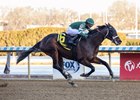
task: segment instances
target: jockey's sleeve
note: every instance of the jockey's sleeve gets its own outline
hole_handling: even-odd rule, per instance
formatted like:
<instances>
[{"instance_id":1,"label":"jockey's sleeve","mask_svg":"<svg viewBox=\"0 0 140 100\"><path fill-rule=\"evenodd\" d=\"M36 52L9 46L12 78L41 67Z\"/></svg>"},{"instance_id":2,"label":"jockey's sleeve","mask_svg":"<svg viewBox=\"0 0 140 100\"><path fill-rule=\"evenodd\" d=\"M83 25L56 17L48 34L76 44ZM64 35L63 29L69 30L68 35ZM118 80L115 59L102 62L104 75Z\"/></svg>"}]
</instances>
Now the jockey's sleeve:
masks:
<instances>
[{"instance_id":1,"label":"jockey's sleeve","mask_svg":"<svg viewBox=\"0 0 140 100\"><path fill-rule=\"evenodd\" d=\"M79 31L83 31L86 30L86 24L84 23L80 25L79 30Z\"/></svg>"},{"instance_id":2,"label":"jockey's sleeve","mask_svg":"<svg viewBox=\"0 0 140 100\"><path fill-rule=\"evenodd\" d=\"M85 24L81 24L79 28L79 32L82 33L87 34L89 32L87 28L86 29L86 24L84 23Z\"/></svg>"},{"instance_id":3,"label":"jockey's sleeve","mask_svg":"<svg viewBox=\"0 0 140 100\"><path fill-rule=\"evenodd\" d=\"M80 34L79 30L75 29L73 29L70 27L69 27L66 32L68 34L72 34L70 35L75 34Z\"/></svg>"}]
</instances>

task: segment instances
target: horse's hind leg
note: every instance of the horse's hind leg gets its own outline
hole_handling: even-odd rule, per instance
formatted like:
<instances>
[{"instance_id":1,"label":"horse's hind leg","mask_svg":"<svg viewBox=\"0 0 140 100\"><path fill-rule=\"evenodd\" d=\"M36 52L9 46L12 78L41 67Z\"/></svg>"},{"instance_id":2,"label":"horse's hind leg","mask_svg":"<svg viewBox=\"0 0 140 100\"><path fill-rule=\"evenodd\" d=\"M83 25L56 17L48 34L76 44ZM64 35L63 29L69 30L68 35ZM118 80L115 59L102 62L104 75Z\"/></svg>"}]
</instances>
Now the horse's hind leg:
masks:
<instances>
[{"instance_id":1,"label":"horse's hind leg","mask_svg":"<svg viewBox=\"0 0 140 100\"><path fill-rule=\"evenodd\" d=\"M63 58L60 56L59 57L59 67L60 65L62 69L63 70L59 69L61 73L68 81L68 83L74 87L75 87L79 86L73 82L72 77L66 70L64 70Z\"/></svg>"},{"instance_id":2,"label":"horse's hind leg","mask_svg":"<svg viewBox=\"0 0 140 100\"><path fill-rule=\"evenodd\" d=\"M94 58L92 62L94 63L101 64L105 65L108 70L110 74L111 78L114 78L113 72L108 64L108 63L101 59L97 57L95 58Z\"/></svg>"},{"instance_id":3,"label":"horse's hind leg","mask_svg":"<svg viewBox=\"0 0 140 100\"><path fill-rule=\"evenodd\" d=\"M62 73L62 74L67 80L67 74L63 73L63 63L60 63L60 61L63 62L63 59L59 59L58 53L57 50L55 51L50 54L48 54L52 57L53 63L53 68L57 69L58 71Z\"/></svg>"},{"instance_id":4,"label":"horse's hind leg","mask_svg":"<svg viewBox=\"0 0 140 100\"><path fill-rule=\"evenodd\" d=\"M64 70L63 58L59 55L58 58L59 59L58 62L59 66L58 69L65 78L69 80L70 79L72 79L72 77L68 72Z\"/></svg>"},{"instance_id":5,"label":"horse's hind leg","mask_svg":"<svg viewBox=\"0 0 140 100\"><path fill-rule=\"evenodd\" d=\"M53 68L57 69L65 78L66 79L68 80L69 84L70 84L75 87L76 87L76 84L72 81L72 77L68 72L64 70L63 64L63 60L61 56L59 55L57 51L56 51L52 53L51 53L50 57L51 56L53 60Z\"/></svg>"}]
</instances>

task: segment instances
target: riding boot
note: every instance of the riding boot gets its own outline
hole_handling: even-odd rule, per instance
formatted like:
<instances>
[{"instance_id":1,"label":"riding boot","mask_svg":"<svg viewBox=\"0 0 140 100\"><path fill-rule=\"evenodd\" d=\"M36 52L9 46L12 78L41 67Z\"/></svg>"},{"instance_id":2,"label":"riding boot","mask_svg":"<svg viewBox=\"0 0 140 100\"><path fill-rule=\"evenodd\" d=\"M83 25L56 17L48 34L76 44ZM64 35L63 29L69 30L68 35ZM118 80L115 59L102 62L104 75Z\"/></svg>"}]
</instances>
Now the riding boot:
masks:
<instances>
[{"instance_id":1,"label":"riding boot","mask_svg":"<svg viewBox=\"0 0 140 100\"><path fill-rule=\"evenodd\" d=\"M68 43L76 46L76 41L78 37L78 35L75 36L70 38L68 42Z\"/></svg>"}]
</instances>

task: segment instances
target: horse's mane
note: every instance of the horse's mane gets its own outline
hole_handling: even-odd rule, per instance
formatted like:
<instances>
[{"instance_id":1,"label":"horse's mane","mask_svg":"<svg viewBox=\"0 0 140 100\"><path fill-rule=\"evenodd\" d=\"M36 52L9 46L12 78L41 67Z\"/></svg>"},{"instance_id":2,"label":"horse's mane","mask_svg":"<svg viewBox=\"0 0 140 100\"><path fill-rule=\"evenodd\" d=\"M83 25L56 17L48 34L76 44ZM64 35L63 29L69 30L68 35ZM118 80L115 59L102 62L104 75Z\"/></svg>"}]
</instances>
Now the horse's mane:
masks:
<instances>
[{"instance_id":1,"label":"horse's mane","mask_svg":"<svg viewBox=\"0 0 140 100\"><path fill-rule=\"evenodd\" d=\"M99 30L101 30L107 26L105 25L100 25L102 26L98 26L94 29L90 30L89 34L91 34L99 32Z\"/></svg>"},{"instance_id":2,"label":"horse's mane","mask_svg":"<svg viewBox=\"0 0 140 100\"><path fill-rule=\"evenodd\" d=\"M97 26L98 29L102 29L107 26L105 25L100 25L102 26Z\"/></svg>"}]
</instances>

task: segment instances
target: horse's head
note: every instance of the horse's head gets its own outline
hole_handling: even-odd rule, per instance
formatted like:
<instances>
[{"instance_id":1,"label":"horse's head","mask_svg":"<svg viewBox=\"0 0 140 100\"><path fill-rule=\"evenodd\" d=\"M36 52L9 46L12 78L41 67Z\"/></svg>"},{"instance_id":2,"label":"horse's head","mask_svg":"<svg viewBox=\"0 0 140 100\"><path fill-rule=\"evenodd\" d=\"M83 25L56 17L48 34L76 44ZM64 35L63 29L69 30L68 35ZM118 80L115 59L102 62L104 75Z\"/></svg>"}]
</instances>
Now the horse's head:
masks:
<instances>
[{"instance_id":1,"label":"horse's head","mask_svg":"<svg viewBox=\"0 0 140 100\"><path fill-rule=\"evenodd\" d=\"M121 44L121 42L122 42L117 33L115 28L110 24L108 24L110 23L106 24L106 26L108 29L106 36L106 38L107 38L117 45Z\"/></svg>"},{"instance_id":2,"label":"horse's head","mask_svg":"<svg viewBox=\"0 0 140 100\"><path fill-rule=\"evenodd\" d=\"M122 42L117 33L115 28L110 24L109 23L105 25L104 26L104 30L100 30L99 31L104 34L104 38L106 38L110 40L117 45L121 44L121 42ZM100 27L98 28L100 29ZM102 27L102 26L101 25L101 27Z\"/></svg>"}]
</instances>

